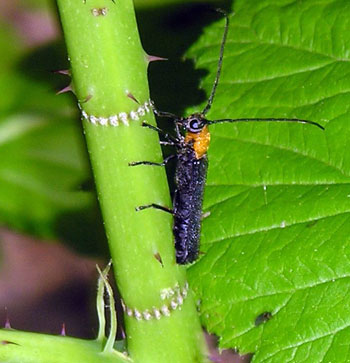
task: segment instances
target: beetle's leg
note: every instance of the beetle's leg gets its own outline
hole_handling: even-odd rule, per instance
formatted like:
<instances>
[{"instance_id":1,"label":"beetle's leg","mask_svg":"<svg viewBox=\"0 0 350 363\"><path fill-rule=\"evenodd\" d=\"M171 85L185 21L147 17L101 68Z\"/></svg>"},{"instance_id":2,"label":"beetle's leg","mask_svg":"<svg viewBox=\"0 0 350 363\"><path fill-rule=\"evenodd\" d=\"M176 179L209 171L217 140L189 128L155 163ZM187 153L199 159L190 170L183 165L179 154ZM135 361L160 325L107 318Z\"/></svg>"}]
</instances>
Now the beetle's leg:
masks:
<instances>
[{"instance_id":1,"label":"beetle's leg","mask_svg":"<svg viewBox=\"0 0 350 363\"><path fill-rule=\"evenodd\" d=\"M145 122L143 122L141 126L144 127L148 128L157 132L163 136L167 142L171 142L174 143L175 146L179 141L177 138L165 132L161 129L157 127L152 125Z\"/></svg>"},{"instance_id":2,"label":"beetle's leg","mask_svg":"<svg viewBox=\"0 0 350 363\"><path fill-rule=\"evenodd\" d=\"M170 155L164 159L163 162L159 163L155 162L146 161L130 162L129 165L130 166L144 165L161 166L165 166L168 162L170 160L177 156L175 155Z\"/></svg>"},{"instance_id":3,"label":"beetle's leg","mask_svg":"<svg viewBox=\"0 0 350 363\"><path fill-rule=\"evenodd\" d=\"M161 141L159 142L161 145L168 146L176 146L177 144L172 141Z\"/></svg>"},{"instance_id":4,"label":"beetle's leg","mask_svg":"<svg viewBox=\"0 0 350 363\"><path fill-rule=\"evenodd\" d=\"M160 111L154 108L153 107L153 111L156 116L160 117L169 118L178 119L178 116L174 114L167 112Z\"/></svg>"},{"instance_id":5,"label":"beetle's leg","mask_svg":"<svg viewBox=\"0 0 350 363\"><path fill-rule=\"evenodd\" d=\"M139 211L150 208L158 209L164 211L173 215L174 213L175 212L171 209L167 207L163 206L153 203L152 204L140 206L135 208L137 212L138 211Z\"/></svg>"}]
</instances>

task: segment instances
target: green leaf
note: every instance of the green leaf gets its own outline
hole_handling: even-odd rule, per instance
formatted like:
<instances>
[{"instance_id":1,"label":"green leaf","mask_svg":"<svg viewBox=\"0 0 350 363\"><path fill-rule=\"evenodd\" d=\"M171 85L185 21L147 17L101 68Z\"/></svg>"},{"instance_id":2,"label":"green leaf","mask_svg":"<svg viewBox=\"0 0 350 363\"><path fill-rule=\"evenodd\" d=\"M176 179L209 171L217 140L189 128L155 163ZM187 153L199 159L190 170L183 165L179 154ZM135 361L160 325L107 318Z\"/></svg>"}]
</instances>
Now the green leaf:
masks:
<instances>
[{"instance_id":1,"label":"green leaf","mask_svg":"<svg viewBox=\"0 0 350 363\"><path fill-rule=\"evenodd\" d=\"M207 329L221 337L220 346L236 348L242 353L254 353L253 362L344 362L349 361L348 338L350 331L350 303L347 295L350 285L350 232L349 221L350 197L349 156L347 149L350 132L348 120L350 99L349 27L350 3L345 0L306 1L300 2L268 0L260 1L246 0L235 3L235 15L230 17L231 23L226 47L221 79L213 106L208 115L209 119L249 117L287 117L308 119L321 123L325 128L325 132L311 125L284 123L248 123L212 125L212 143L209 152L210 163L203 211L210 211L210 216L203 221L200 261L188 270L192 285L201 303L201 318ZM224 21L220 21L208 29L198 44L191 49L191 55L196 57L197 67L211 70L202 84L209 94L216 68ZM263 313L271 313L271 319L261 319Z\"/></svg>"},{"instance_id":2,"label":"green leaf","mask_svg":"<svg viewBox=\"0 0 350 363\"><path fill-rule=\"evenodd\" d=\"M87 175L81 151L76 127L70 120L44 117L37 114L18 114L2 118L0 122L0 152L2 156L0 160L0 198L2 202L0 209L0 217L3 222L21 229L28 229L40 234L52 235L55 228L56 220L61 214L78 210L90 204L92 200L92 194L77 190Z\"/></svg>"},{"instance_id":3,"label":"green leaf","mask_svg":"<svg viewBox=\"0 0 350 363\"><path fill-rule=\"evenodd\" d=\"M33 69L37 69L39 61L44 62L44 57L34 53L25 53L19 46L19 40L13 35L10 43L6 35L11 35L10 31L0 24L0 48L5 52L0 62L4 71L0 77L0 91L2 95L0 103L0 223L37 235L56 238L64 236L66 240L77 240L75 235L77 228L80 234L85 228L79 220L84 213L89 219L95 196L81 189L82 184L90 177L79 123L74 122L78 114L73 111L71 100L65 95L55 96L55 86L47 83L58 75L52 75L47 69L54 69L52 58L46 60L45 68L41 66L40 76L46 80L33 79ZM81 238L86 253L86 240ZM31 65L27 64L31 57L35 57ZM84 226L90 224L85 221ZM92 235L88 233L90 241Z\"/></svg>"}]
</instances>

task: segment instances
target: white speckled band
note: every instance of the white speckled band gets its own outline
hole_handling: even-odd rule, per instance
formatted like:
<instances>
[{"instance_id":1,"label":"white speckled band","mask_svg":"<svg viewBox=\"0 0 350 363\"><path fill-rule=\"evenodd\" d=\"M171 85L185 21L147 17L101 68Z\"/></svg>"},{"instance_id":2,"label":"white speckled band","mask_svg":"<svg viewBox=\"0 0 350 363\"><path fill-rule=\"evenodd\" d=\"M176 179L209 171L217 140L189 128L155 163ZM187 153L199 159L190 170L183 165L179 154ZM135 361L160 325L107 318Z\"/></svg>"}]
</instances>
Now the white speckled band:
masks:
<instances>
[{"instance_id":1,"label":"white speckled band","mask_svg":"<svg viewBox=\"0 0 350 363\"><path fill-rule=\"evenodd\" d=\"M138 106L137 110L133 110L128 113L124 112L120 112L120 113L116 115L112 115L108 117L100 117L92 115L87 114L87 112L83 110L80 104L78 104L81 111L82 118L91 123L95 125L102 126L112 126L114 127L119 126L120 122L126 126L129 126L129 121L137 121L141 117L145 115L153 110L153 101L149 100L144 103L145 104Z\"/></svg>"},{"instance_id":2,"label":"white speckled band","mask_svg":"<svg viewBox=\"0 0 350 363\"><path fill-rule=\"evenodd\" d=\"M126 305L122 299L121 301L123 309L127 316L133 317L137 320L143 320L148 321L154 319L158 320L165 316L170 316L173 311L181 308L188 294L188 284L187 281L181 289L177 283L174 288L170 288L164 289L161 293L161 299L164 300L167 298L171 297L170 301L159 308L154 307L141 311L135 308L131 308Z\"/></svg>"}]
</instances>

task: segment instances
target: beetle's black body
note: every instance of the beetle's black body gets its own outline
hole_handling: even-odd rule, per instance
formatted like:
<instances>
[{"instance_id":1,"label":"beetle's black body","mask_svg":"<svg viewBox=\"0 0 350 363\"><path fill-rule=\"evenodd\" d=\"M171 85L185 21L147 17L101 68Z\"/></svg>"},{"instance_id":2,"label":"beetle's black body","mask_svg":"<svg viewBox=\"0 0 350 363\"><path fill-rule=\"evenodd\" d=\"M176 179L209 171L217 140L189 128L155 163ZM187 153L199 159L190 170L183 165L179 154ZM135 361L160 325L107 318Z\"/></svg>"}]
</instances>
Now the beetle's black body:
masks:
<instances>
[{"instance_id":1,"label":"beetle's black body","mask_svg":"<svg viewBox=\"0 0 350 363\"><path fill-rule=\"evenodd\" d=\"M130 163L131 166L140 165L152 165L161 166L166 164L172 157L176 157L177 161L175 175L175 181L176 187L173 200L173 210L154 204L138 207L137 210L149 208L157 208L172 213L174 217L173 232L175 241L176 257L177 264L185 264L190 263L196 260L198 256L202 213L202 203L207 171L208 165L208 161L206 152L208 148L210 137L208 129L206 125L207 121L199 114L194 114L187 118L175 118L176 132L176 137L165 134L165 144L176 147L176 155L172 155L163 161L163 163L157 163L145 161ZM142 124L144 126L157 131L163 133L160 129L154 127L148 124ZM180 128L185 129L185 136L182 135ZM164 114L155 111L158 115L163 116ZM166 113L166 117L171 116Z\"/></svg>"},{"instance_id":2,"label":"beetle's black body","mask_svg":"<svg viewBox=\"0 0 350 363\"><path fill-rule=\"evenodd\" d=\"M202 112L193 114L185 118L181 118L167 112L160 112L154 108L154 112L157 116L171 118L175 121L176 137L164 133L161 129L145 123L141 125L163 134L165 140L162 144L176 147L176 154L164 159L164 163L158 163L143 161L130 163L131 166L140 165L151 165L164 166L171 157L177 157L175 176L176 189L174 195L172 210L156 204L151 204L135 208L139 211L148 208L155 208L172 213L174 217L173 233L174 233L177 263L182 264L190 263L196 260L198 256L202 213L202 202L208 164L207 153L209 147L210 135L207 125L228 122L248 122L253 121L276 122L295 122L311 124L323 129L318 123L308 120L284 118L253 118L206 120L205 116L211 107L219 80L221 71L225 43L227 35L229 20L227 14L220 10L225 15L226 23L220 50L217 72L207 104Z\"/></svg>"},{"instance_id":3,"label":"beetle's black body","mask_svg":"<svg viewBox=\"0 0 350 363\"><path fill-rule=\"evenodd\" d=\"M190 263L196 260L198 256L199 248L200 233L202 212L202 202L207 171L208 163L207 156L205 155L197 160L195 152L190 145L179 150L177 154L177 162L175 176L176 189L174 194L173 205L174 223L173 230L175 241L176 257L177 263L182 264Z\"/></svg>"}]
</instances>

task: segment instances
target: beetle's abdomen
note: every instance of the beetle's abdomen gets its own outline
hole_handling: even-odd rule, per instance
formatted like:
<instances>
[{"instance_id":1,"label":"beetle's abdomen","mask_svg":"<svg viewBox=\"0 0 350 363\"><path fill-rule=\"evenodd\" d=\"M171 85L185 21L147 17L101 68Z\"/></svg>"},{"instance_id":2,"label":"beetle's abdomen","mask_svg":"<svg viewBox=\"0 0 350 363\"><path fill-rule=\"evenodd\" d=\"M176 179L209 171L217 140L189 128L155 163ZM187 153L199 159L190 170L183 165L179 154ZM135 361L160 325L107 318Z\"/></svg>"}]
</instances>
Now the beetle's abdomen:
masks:
<instances>
[{"instance_id":1,"label":"beetle's abdomen","mask_svg":"<svg viewBox=\"0 0 350 363\"><path fill-rule=\"evenodd\" d=\"M174 226L173 228L175 240L176 256L177 263L182 264L190 263L197 259L199 250L200 233L201 227L202 205L203 195L206 177L208 163L206 155L198 159L195 152L192 148L188 147L178 154L178 159L177 163L175 179L177 187L174 196L173 209L174 207Z\"/></svg>"}]
</instances>

